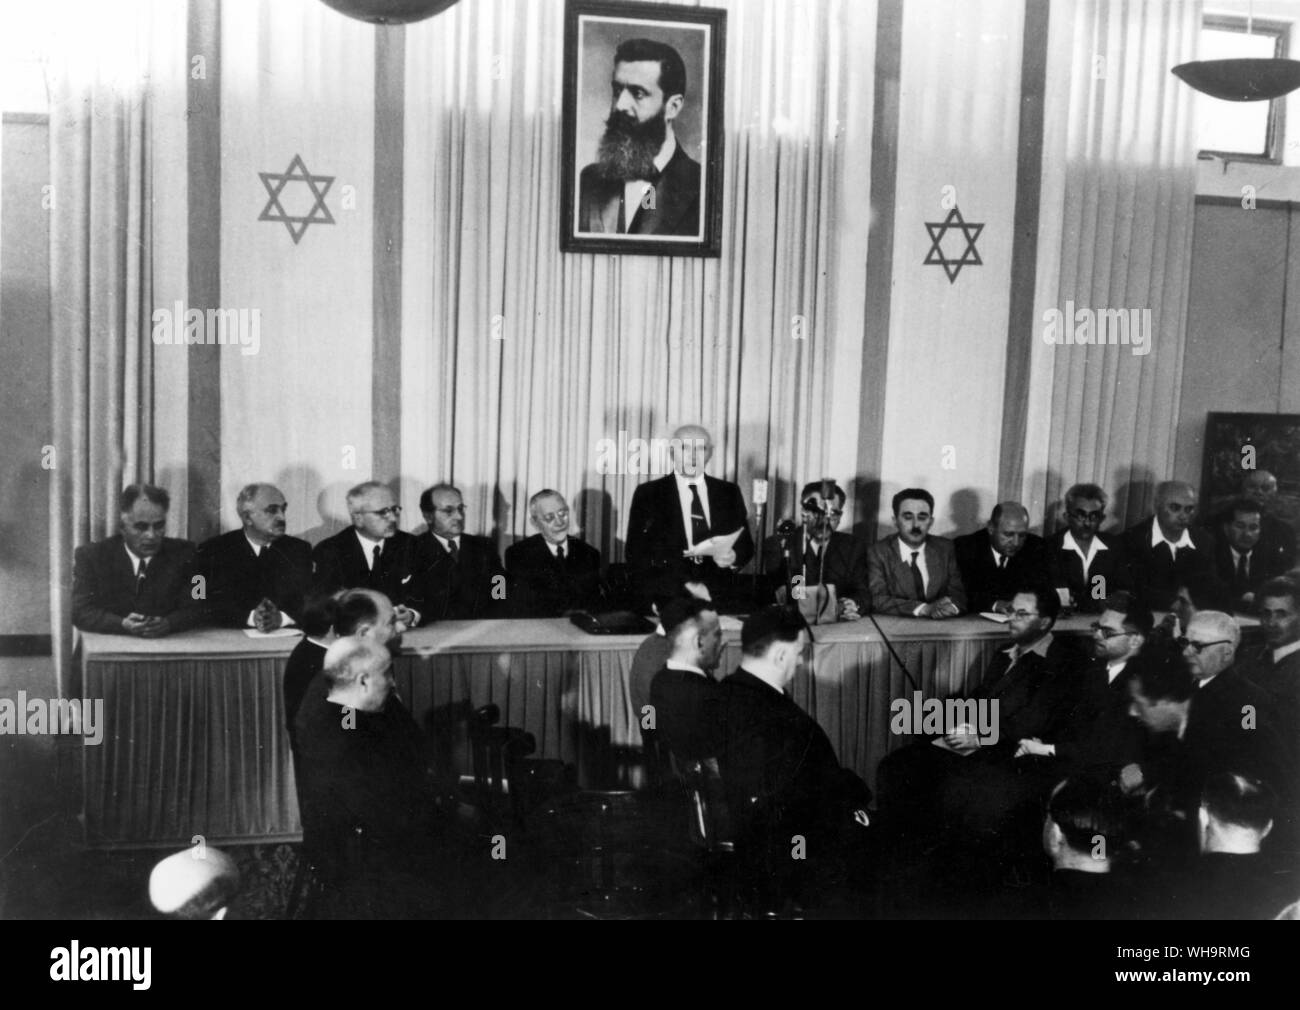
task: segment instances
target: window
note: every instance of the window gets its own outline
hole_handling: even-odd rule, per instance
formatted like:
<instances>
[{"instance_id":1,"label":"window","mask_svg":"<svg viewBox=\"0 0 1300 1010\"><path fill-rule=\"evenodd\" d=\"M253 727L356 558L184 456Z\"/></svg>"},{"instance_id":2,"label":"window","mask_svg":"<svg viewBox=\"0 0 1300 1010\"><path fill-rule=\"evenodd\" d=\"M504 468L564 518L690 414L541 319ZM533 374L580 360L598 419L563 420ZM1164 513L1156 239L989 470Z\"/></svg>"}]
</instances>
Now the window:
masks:
<instances>
[{"instance_id":1,"label":"window","mask_svg":"<svg viewBox=\"0 0 1300 1010\"><path fill-rule=\"evenodd\" d=\"M1230 102L1203 95L1197 95L1197 140L1201 158L1217 157L1226 160L1280 163L1283 143L1285 98L1264 102ZM1210 60L1247 58L1287 58L1290 26L1284 23L1255 20L1249 24L1245 18L1206 15L1201 31L1199 60Z\"/></svg>"}]
</instances>

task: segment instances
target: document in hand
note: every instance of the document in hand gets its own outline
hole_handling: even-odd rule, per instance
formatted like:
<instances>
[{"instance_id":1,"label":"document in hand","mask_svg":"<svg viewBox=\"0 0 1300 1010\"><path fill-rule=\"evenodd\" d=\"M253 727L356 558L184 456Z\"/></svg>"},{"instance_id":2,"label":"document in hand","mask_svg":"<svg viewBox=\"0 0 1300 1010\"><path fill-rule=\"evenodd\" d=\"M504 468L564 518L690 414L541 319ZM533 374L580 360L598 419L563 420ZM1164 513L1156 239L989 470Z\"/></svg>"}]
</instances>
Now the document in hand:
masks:
<instances>
[{"instance_id":1,"label":"document in hand","mask_svg":"<svg viewBox=\"0 0 1300 1010\"><path fill-rule=\"evenodd\" d=\"M730 534L716 535L684 551L684 556L691 557L715 557L719 554L731 551L743 531L743 527Z\"/></svg>"}]
</instances>

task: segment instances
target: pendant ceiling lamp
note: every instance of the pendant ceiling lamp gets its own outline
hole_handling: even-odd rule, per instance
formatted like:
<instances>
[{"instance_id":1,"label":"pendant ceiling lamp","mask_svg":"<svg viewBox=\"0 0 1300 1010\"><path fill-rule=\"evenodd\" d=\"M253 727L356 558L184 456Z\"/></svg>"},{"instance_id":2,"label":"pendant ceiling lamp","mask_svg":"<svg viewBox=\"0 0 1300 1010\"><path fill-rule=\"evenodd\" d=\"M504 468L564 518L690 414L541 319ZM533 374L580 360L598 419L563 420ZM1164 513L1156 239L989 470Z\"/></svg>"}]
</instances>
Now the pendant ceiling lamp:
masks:
<instances>
[{"instance_id":1,"label":"pendant ceiling lamp","mask_svg":"<svg viewBox=\"0 0 1300 1010\"><path fill-rule=\"evenodd\" d=\"M458 0L322 0L327 6L347 16L373 24L384 25L405 24L424 20L440 13L454 4Z\"/></svg>"},{"instance_id":2,"label":"pendant ceiling lamp","mask_svg":"<svg viewBox=\"0 0 1300 1010\"><path fill-rule=\"evenodd\" d=\"M1300 87L1300 61L1276 58L1242 58L1194 61L1174 67L1172 72L1195 90L1222 100L1240 102L1271 100L1282 96ZM1253 3L1248 14L1246 35L1253 34Z\"/></svg>"}]
</instances>

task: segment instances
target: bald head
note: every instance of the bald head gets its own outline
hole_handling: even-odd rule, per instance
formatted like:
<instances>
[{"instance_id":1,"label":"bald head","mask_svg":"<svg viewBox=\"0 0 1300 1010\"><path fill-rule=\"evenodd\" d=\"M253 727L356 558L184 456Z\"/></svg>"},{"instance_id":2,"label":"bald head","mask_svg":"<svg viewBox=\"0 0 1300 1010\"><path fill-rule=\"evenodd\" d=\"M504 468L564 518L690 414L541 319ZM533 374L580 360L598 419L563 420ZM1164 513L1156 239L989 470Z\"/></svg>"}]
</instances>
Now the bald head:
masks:
<instances>
[{"instance_id":1,"label":"bald head","mask_svg":"<svg viewBox=\"0 0 1300 1010\"><path fill-rule=\"evenodd\" d=\"M693 424L679 426L674 432L670 444L670 449L673 455L675 472L684 476L692 477L702 474L713 453L713 444L710 434L703 426Z\"/></svg>"},{"instance_id":2,"label":"bald head","mask_svg":"<svg viewBox=\"0 0 1300 1010\"><path fill-rule=\"evenodd\" d=\"M323 673L330 686L329 700L363 711L376 712L382 709L394 685L390 670L392 658L388 650L371 638L354 635L338 639L327 649L323 663Z\"/></svg>"},{"instance_id":3,"label":"bald head","mask_svg":"<svg viewBox=\"0 0 1300 1010\"><path fill-rule=\"evenodd\" d=\"M1023 505L1014 501L1005 501L995 506L987 528L994 549L1006 557L1013 557L1023 549L1028 537L1029 515Z\"/></svg>"}]
</instances>

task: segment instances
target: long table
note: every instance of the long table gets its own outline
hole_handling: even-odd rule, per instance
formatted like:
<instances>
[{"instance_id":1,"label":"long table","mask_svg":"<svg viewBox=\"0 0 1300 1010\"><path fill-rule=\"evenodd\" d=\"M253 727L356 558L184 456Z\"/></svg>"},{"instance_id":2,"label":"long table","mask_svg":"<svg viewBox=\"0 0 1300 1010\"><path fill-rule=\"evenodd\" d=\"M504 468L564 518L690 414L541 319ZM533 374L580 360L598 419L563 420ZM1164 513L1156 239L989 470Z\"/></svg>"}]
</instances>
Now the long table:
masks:
<instances>
[{"instance_id":1,"label":"long table","mask_svg":"<svg viewBox=\"0 0 1300 1010\"><path fill-rule=\"evenodd\" d=\"M284 662L298 638L252 638L237 630L204 630L155 641L87 633L81 642L83 697L104 700L105 730L101 745L82 747L86 844L98 848L187 845L199 834L208 842L297 840L301 831L281 690ZM629 787L639 780L640 736L628 689L632 658L643 636L590 636L563 619L443 623L407 633L394 667L399 692L420 724L429 730L443 761L462 774L469 771L466 717L480 705L497 703L503 725L521 727L536 736L538 756L575 764L581 785L591 788ZM869 620L817 627L810 661L802 666L790 688L793 698L824 727L841 762L874 785L876 766L884 754L908 741L889 732L890 702L915 690ZM1006 640L1006 627L974 616L944 621L878 617L879 624L926 698L965 694L979 683L990 657ZM738 624L727 619L721 673L733 672L740 660ZM1056 634L1085 634L1093 618L1077 616L1059 621Z\"/></svg>"}]
</instances>

